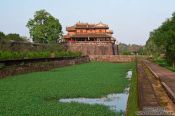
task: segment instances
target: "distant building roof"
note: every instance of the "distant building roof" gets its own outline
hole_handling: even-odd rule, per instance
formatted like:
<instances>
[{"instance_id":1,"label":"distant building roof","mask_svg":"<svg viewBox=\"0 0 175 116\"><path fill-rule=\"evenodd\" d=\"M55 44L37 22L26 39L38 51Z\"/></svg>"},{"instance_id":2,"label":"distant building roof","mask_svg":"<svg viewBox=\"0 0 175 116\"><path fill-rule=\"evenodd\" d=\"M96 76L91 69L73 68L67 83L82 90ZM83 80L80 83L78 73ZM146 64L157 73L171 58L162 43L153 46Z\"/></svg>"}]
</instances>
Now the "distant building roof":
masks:
<instances>
[{"instance_id":1,"label":"distant building roof","mask_svg":"<svg viewBox=\"0 0 175 116\"><path fill-rule=\"evenodd\" d=\"M76 31L75 26L70 26L72 27L66 27L66 31L75 31L75 29Z\"/></svg>"}]
</instances>

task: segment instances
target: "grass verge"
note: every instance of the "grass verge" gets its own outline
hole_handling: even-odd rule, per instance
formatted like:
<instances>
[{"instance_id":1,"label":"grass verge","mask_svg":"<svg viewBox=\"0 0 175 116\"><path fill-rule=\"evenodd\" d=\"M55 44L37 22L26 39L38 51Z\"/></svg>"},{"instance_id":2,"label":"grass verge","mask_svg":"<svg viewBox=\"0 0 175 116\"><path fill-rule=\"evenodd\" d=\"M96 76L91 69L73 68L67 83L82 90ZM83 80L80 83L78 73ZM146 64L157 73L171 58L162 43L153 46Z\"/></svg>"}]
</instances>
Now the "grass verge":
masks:
<instances>
[{"instance_id":1,"label":"grass verge","mask_svg":"<svg viewBox=\"0 0 175 116\"><path fill-rule=\"evenodd\" d=\"M129 82L125 77L128 70L133 68L134 63L129 63L117 64L109 63L94 62L90 63L77 65L55 69L47 72L40 72L20 75L7 78L0 80L0 115L7 116L23 116L28 115L33 116L31 115L53 116L57 115L62 116L115 116L120 114L113 112L106 107L101 105L92 105L73 103L60 103L57 101L61 98L72 98L81 97L96 98L104 96L108 94L113 93L122 92Z\"/></svg>"},{"instance_id":2,"label":"grass verge","mask_svg":"<svg viewBox=\"0 0 175 116\"><path fill-rule=\"evenodd\" d=\"M154 62L159 65L168 69L174 72L175 72L175 67L170 66L170 64L167 64L169 63L165 60L167 59L158 59L160 60L155 60Z\"/></svg>"},{"instance_id":3,"label":"grass verge","mask_svg":"<svg viewBox=\"0 0 175 116\"><path fill-rule=\"evenodd\" d=\"M136 66L134 66L133 71L133 73L131 81L131 85L129 95L128 102L127 111L127 115L130 116L136 116L136 111L138 111L138 98L137 83L137 77Z\"/></svg>"}]
</instances>

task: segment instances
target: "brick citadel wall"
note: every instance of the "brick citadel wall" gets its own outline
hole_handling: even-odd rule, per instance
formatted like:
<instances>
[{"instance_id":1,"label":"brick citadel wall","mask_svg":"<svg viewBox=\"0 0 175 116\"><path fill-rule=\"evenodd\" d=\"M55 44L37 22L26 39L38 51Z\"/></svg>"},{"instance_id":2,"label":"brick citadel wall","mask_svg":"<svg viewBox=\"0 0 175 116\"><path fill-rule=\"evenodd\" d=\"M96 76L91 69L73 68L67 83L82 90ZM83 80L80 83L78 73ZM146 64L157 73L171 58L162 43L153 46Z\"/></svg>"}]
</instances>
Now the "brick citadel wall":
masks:
<instances>
[{"instance_id":1,"label":"brick citadel wall","mask_svg":"<svg viewBox=\"0 0 175 116\"><path fill-rule=\"evenodd\" d=\"M135 56L127 55L89 55L91 61L94 61L107 62L120 63L131 62L135 61Z\"/></svg>"},{"instance_id":2,"label":"brick citadel wall","mask_svg":"<svg viewBox=\"0 0 175 116\"><path fill-rule=\"evenodd\" d=\"M72 51L76 51L84 53L82 54L84 55L115 55L113 54L117 53L113 43L107 42L70 42L68 43L67 44L68 50Z\"/></svg>"}]
</instances>

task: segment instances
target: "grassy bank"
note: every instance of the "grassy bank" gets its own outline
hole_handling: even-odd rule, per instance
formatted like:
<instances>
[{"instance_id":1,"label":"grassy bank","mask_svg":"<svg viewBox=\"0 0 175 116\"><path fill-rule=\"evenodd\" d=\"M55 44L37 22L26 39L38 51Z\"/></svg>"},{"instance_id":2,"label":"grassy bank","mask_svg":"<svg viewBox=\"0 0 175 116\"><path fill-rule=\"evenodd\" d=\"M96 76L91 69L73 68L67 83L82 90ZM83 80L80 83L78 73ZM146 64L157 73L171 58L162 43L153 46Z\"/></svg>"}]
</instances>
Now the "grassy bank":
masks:
<instances>
[{"instance_id":1,"label":"grassy bank","mask_svg":"<svg viewBox=\"0 0 175 116\"><path fill-rule=\"evenodd\" d=\"M173 67L168 63L166 59L161 59L157 60L154 60L155 63L170 70L174 72L175 72L175 67Z\"/></svg>"},{"instance_id":2,"label":"grassy bank","mask_svg":"<svg viewBox=\"0 0 175 116\"><path fill-rule=\"evenodd\" d=\"M0 51L0 60L6 60L21 59L27 59L42 58L50 58L65 57L78 57L82 55L80 52L76 52L64 51L56 51L52 52L50 51L34 52L22 52L6 51Z\"/></svg>"},{"instance_id":3,"label":"grassy bank","mask_svg":"<svg viewBox=\"0 0 175 116\"><path fill-rule=\"evenodd\" d=\"M108 63L100 63L94 62L92 63L84 64L67 67L56 69L46 72L40 72L21 75L16 76L7 78L0 80L0 115L7 116L11 116L11 115L15 116L34 115L53 116L57 115L62 116L112 116L116 115L116 113L111 111L107 107L99 105L92 105L73 103L59 103L57 99L64 98L89 97L92 98L97 97L101 97L111 93L122 92L124 88L128 85L129 81L125 78L127 71L133 67L133 63L118 64Z\"/></svg>"},{"instance_id":4,"label":"grassy bank","mask_svg":"<svg viewBox=\"0 0 175 116\"><path fill-rule=\"evenodd\" d=\"M129 95L128 102L127 111L127 115L130 116L136 116L136 111L138 111L138 99L137 84L137 78L136 65L134 69L133 67L133 73L131 81L131 85Z\"/></svg>"}]
</instances>

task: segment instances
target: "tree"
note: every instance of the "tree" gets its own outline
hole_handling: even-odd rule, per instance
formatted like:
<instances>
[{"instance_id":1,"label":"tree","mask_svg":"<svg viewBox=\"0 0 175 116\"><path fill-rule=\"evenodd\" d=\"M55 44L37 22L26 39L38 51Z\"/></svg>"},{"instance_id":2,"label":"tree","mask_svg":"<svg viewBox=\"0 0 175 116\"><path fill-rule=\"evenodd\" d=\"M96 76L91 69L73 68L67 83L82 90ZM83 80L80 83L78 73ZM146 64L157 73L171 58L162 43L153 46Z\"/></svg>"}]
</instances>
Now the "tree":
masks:
<instances>
[{"instance_id":1,"label":"tree","mask_svg":"<svg viewBox=\"0 0 175 116\"><path fill-rule=\"evenodd\" d=\"M22 37L18 34L14 33L9 33L11 34L6 35L5 39L8 40L21 41L28 41Z\"/></svg>"},{"instance_id":2,"label":"tree","mask_svg":"<svg viewBox=\"0 0 175 116\"><path fill-rule=\"evenodd\" d=\"M166 47L166 54L167 60L171 63L174 68L175 66L175 29L173 32L172 30L168 32L171 37L166 39L166 44L167 42Z\"/></svg>"},{"instance_id":3,"label":"tree","mask_svg":"<svg viewBox=\"0 0 175 116\"><path fill-rule=\"evenodd\" d=\"M5 38L5 34L2 32L0 32L0 40Z\"/></svg>"},{"instance_id":4,"label":"tree","mask_svg":"<svg viewBox=\"0 0 175 116\"><path fill-rule=\"evenodd\" d=\"M61 39L62 33L62 27L58 19L54 18L51 14L44 10L39 10L41 11L36 11L33 19L29 19L29 20L26 26L29 28L30 35L32 38L34 42L44 43L57 42L60 37Z\"/></svg>"},{"instance_id":5,"label":"tree","mask_svg":"<svg viewBox=\"0 0 175 116\"><path fill-rule=\"evenodd\" d=\"M163 23L160 27L152 32L151 32L149 40L147 41L146 48L148 52L152 54L156 54L160 55L161 54L165 54L165 56L167 60L170 64L175 67L175 13L173 13L171 18L170 18Z\"/></svg>"}]
</instances>

